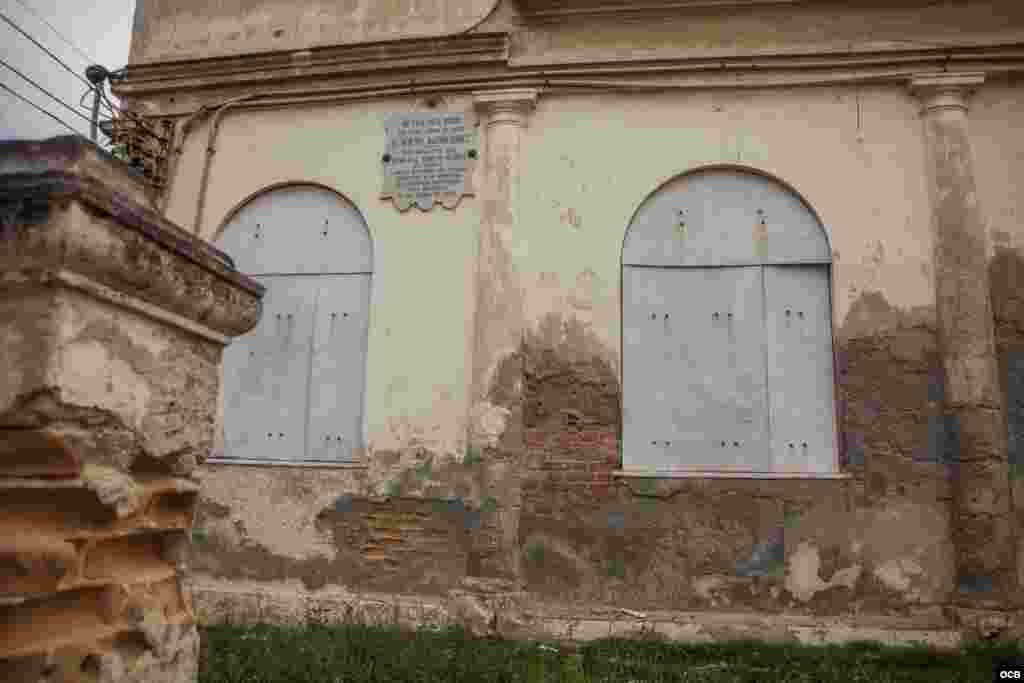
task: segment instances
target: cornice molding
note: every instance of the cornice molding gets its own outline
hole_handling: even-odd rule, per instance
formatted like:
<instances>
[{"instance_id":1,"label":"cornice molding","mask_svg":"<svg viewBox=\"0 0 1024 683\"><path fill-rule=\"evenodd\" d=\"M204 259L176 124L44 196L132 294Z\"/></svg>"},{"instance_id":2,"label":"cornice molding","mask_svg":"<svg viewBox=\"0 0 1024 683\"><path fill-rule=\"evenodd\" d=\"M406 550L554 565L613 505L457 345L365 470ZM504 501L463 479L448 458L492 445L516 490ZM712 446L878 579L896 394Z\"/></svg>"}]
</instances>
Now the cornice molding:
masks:
<instances>
[{"instance_id":1,"label":"cornice molding","mask_svg":"<svg viewBox=\"0 0 1024 683\"><path fill-rule=\"evenodd\" d=\"M649 0L638 2L630 2L626 0L516 0L516 4L522 16L530 23L563 21L570 19L611 16L619 18L662 15L689 9L747 7L769 5L791 5L809 0Z\"/></svg>"},{"instance_id":2,"label":"cornice molding","mask_svg":"<svg viewBox=\"0 0 1024 683\"><path fill-rule=\"evenodd\" d=\"M265 53L226 57L129 65L122 78L111 83L116 94L129 97L158 95L177 91L225 86L260 85L294 81L295 77L320 78L423 69L431 69L507 63L509 52L508 33L501 32L474 34L435 38L411 39L316 48L289 52Z\"/></svg>"},{"instance_id":3,"label":"cornice molding","mask_svg":"<svg viewBox=\"0 0 1024 683\"><path fill-rule=\"evenodd\" d=\"M905 85L915 76L952 70L990 74L1024 73L1024 40L952 47L824 46L762 52L691 51L682 54L573 62L512 56L507 33L490 33L481 35L333 47L309 51L132 66L113 86L118 96L137 99L146 113L165 116L187 115L200 105L209 105L244 94L256 94L262 99L308 97L324 100L419 93L464 92L525 87L556 89L563 87L660 88L769 87L861 82Z\"/></svg>"}]
</instances>

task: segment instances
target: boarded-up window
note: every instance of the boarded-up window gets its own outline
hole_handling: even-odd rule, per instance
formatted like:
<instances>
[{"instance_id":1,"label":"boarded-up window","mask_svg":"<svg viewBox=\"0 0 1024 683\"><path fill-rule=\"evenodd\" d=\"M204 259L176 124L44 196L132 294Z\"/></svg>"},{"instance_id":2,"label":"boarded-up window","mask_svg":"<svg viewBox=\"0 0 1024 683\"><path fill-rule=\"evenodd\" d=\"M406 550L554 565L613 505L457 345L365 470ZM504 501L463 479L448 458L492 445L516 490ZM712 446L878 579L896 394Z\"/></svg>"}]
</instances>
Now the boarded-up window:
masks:
<instances>
[{"instance_id":1,"label":"boarded-up window","mask_svg":"<svg viewBox=\"0 0 1024 683\"><path fill-rule=\"evenodd\" d=\"M666 186L641 207L626 236L623 263L623 466L665 470L830 473L836 470L831 321L829 282L830 253L824 232L813 213L793 193L766 178L733 170L713 170L684 177Z\"/></svg>"},{"instance_id":2,"label":"boarded-up window","mask_svg":"<svg viewBox=\"0 0 1024 683\"><path fill-rule=\"evenodd\" d=\"M276 461L350 461L361 444L362 418L372 262L372 247L367 227L358 211L333 192L310 186L292 186L263 194L241 208L225 228L219 246L234 258L237 269L254 277L266 287L261 321L253 331L232 341L224 356L225 434L225 459Z\"/></svg>"}]
</instances>

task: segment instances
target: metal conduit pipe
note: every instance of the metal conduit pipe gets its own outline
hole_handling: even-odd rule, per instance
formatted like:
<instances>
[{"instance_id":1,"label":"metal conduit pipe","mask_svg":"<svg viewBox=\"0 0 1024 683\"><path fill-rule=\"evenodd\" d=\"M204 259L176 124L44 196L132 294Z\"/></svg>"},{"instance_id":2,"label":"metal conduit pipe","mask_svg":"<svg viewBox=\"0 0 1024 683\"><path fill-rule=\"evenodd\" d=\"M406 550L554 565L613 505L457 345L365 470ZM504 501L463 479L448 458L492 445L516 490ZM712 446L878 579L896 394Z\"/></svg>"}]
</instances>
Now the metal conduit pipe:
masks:
<instances>
[{"instance_id":1,"label":"metal conduit pipe","mask_svg":"<svg viewBox=\"0 0 1024 683\"><path fill-rule=\"evenodd\" d=\"M176 173L178 163L182 154L185 141L193 126L201 116L209 111L211 107L205 105L185 117L180 129L181 136L178 140L179 129L176 124L172 129L170 147L170 154L168 160L167 179L161 195L159 207L160 212L165 214L169 201L171 190Z\"/></svg>"},{"instance_id":2,"label":"metal conduit pipe","mask_svg":"<svg viewBox=\"0 0 1024 683\"><path fill-rule=\"evenodd\" d=\"M198 239L204 205L207 191L209 174L215 149L216 138L223 115L232 107L244 101L259 96L251 94L233 99L221 104L214 114L209 131L205 157L202 171L193 232L194 238Z\"/></svg>"}]
</instances>

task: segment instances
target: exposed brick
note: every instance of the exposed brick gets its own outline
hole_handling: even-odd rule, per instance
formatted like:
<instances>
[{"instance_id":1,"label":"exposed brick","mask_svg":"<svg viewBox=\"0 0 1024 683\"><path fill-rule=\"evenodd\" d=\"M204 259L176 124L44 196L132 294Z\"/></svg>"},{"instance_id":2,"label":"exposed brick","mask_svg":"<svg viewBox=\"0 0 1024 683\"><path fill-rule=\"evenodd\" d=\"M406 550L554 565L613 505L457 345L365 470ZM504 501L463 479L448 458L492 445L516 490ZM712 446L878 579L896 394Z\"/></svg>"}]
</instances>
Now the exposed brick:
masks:
<instances>
[{"instance_id":1,"label":"exposed brick","mask_svg":"<svg viewBox=\"0 0 1024 683\"><path fill-rule=\"evenodd\" d=\"M525 435L525 443L527 448L536 449L544 448L547 441L547 433L540 430L526 430Z\"/></svg>"},{"instance_id":2,"label":"exposed brick","mask_svg":"<svg viewBox=\"0 0 1024 683\"><path fill-rule=\"evenodd\" d=\"M97 543L86 551L84 570L84 578L91 580L101 580L122 583L129 583L139 580L158 580L174 575L175 565L163 559L163 549L162 534L146 533L114 538Z\"/></svg>"},{"instance_id":3,"label":"exposed brick","mask_svg":"<svg viewBox=\"0 0 1024 683\"><path fill-rule=\"evenodd\" d=\"M77 564L77 552L75 546L58 538L35 534L22 530L7 538L0 538L0 594L42 593L56 590L61 581Z\"/></svg>"},{"instance_id":4,"label":"exposed brick","mask_svg":"<svg viewBox=\"0 0 1024 683\"><path fill-rule=\"evenodd\" d=\"M26 477L71 478L79 476L81 469L81 462L79 456L66 444L62 435L53 429L0 429L0 477Z\"/></svg>"}]
</instances>

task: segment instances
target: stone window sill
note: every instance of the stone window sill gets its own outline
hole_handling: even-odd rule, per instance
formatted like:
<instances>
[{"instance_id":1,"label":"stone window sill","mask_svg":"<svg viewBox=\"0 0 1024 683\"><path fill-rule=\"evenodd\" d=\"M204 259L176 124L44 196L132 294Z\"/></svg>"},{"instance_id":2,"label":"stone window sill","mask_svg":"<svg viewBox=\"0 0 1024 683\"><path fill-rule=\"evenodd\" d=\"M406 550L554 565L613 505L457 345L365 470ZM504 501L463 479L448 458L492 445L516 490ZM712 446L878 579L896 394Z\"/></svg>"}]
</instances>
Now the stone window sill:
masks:
<instances>
[{"instance_id":1,"label":"stone window sill","mask_svg":"<svg viewBox=\"0 0 1024 683\"><path fill-rule=\"evenodd\" d=\"M837 472L764 472L699 470L663 468L624 467L612 472L613 476L625 478L703 479L849 479L853 476L849 473Z\"/></svg>"},{"instance_id":2,"label":"stone window sill","mask_svg":"<svg viewBox=\"0 0 1024 683\"><path fill-rule=\"evenodd\" d=\"M316 468L331 469L368 469L368 465L354 461L340 461L336 462L318 461L298 461L243 459L223 458L208 458L204 464L223 465L236 465L282 467Z\"/></svg>"}]
</instances>

